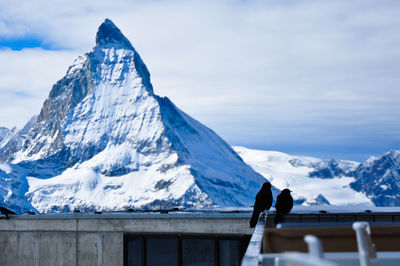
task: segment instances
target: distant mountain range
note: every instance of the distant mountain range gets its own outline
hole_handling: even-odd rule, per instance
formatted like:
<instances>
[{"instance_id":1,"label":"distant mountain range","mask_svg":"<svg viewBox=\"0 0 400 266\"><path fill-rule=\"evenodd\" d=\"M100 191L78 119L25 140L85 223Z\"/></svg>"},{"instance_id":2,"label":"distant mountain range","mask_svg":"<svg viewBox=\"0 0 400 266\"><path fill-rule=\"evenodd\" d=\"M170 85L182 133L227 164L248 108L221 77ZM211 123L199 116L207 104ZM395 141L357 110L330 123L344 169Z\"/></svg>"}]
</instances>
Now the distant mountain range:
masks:
<instances>
[{"instance_id":1,"label":"distant mountain range","mask_svg":"<svg viewBox=\"0 0 400 266\"><path fill-rule=\"evenodd\" d=\"M305 205L324 204L338 205L359 204L372 204L376 206L400 206L400 151L392 151L388 152L381 157L372 157L363 163L341 160L324 160L310 157L289 155L282 152L254 150L241 147L234 147L235 151L255 170L271 181L276 186L281 189L288 187L293 191L293 196L297 199L297 203Z\"/></svg>"},{"instance_id":2,"label":"distant mountain range","mask_svg":"<svg viewBox=\"0 0 400 266\"><path fill-rule=\"evenodd\" d=\"M355 162L336 160L327 161L314 158L288 155L284 153L252 150L241 147L232 148L214 132L179 109L167 98L159 97L154 93L149 72L139 55L129 41L111 21L107 19L99 27L96 37L96 45L93 50L77 58L69 68L65 76L53 86L38 116L34 116L21 130L0 127L0 204L18 212L68 212L77 209L84 211L121 211L129 209L191 208L241 206L251 206L260 187L268 179L278 188L273 191L275 195L285 187L292 188L297 204L309 205L316 204L374 204L378 206L388 206L399 205L399 151L392 151L379 158L373 158L362 164Z\"/></svg>"}]
</instances>

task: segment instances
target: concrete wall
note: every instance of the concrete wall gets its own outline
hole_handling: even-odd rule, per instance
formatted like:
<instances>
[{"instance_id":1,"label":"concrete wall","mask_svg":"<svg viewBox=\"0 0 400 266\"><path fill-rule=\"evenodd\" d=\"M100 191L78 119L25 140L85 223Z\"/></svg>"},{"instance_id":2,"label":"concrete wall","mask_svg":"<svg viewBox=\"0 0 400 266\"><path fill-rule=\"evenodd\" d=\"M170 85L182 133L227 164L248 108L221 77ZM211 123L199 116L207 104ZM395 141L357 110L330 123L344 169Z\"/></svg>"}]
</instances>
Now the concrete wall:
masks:
<instances>
[{"instance_id":1,"label":"concrete wall","mask_svg":"<svg viewBox=\"0 0 400 266\"><path fill-rule=\"evenodd\" d=\"M32 232L14 231L14 232L0 231L0 265L4 266L8 265L12 266L23 265L50 265L72 265L70 266L81 265L87 266L94 265L123 265L123 233L101 232L96 233L92 232Z\"/></svg>"},{"instance_id":2,"label":"concrete wall","mask_svg":"<svg viewBox=\"0 0 400 266\"><path fill-rule=\"evenodd\" d=\"M123 265L123 240L125 234L156 234L160 233L181 234L201 234L252 235L248 223L250 214L229 214L225 215L191 214L80 214L50 215L26 215L10 216L9 220L0 215L0 266L14 266L37 265L50 266L54 265L89 266Z\"/></svg>"}]
</instances>

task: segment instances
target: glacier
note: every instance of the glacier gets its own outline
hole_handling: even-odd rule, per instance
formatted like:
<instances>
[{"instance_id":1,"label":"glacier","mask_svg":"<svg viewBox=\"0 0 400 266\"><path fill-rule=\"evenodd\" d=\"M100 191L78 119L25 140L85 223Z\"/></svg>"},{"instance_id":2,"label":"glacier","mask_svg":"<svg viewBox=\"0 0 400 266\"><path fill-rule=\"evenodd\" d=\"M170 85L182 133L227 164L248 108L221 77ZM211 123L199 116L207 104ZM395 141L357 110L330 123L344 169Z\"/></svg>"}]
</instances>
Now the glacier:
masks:
<instances>
[{"instance_id":1,"label":"glacier","mask_svg":"<svg viewBox=\"0 0 400 266\"><path fill-rule=\"evenodd\" d=\"M354 191L351 186L351 183L357 181L353 176L325 174L330 171L329 165L334 164L332 160L324 160L316 158L304 156L296 156L274 151L267 151L250 149L235 145L234 149L243 159L247 163L269 180L273 185L282 190L288 188L294 192L291 193L296 203L304 205L329 204L338 206L345 205L373 205L370 199L363 193ZM336 161L340 166L339 168L345 173L350 172L358 167L360 163L352 161ZM322 178L316 173L321 173L330 176Z\"/></svg>"},{"instance_id":2,"label":"glacier","mask_svg":"<svg viewBox=\"0 0 400 266\"><path fill-rule=\"evenodd\" d=\"M291 155L275 151L255 150L235 145L234 149L251 167L273 183L279 189L290 188L297 204L301 204L305 206L318 205L326 205L343 206L348 205L371 206L400 206L400 151L390 151L379 157L372 157L363 163L352 161L332 159L328 160L304 156Z\"/></svg>"},{"instance_id":3,"label":"glacier","mask_svg":"<svg viewBox=\"0 0 400 266\"><path fill-rule=\"evenodd\" d=\"M99 27L96 37L96 45L92 51L77 58L67 71L66 75L53 86L38 116L33 117L22 130L11 135L0 149L1 171L0 202L19 212L31 211L40 212L68 212L78 209L82 211L122 211L128 209L156 209L178 207L205 207L250 206L265 178L248 166L234 150L214 132L176 107L168 98L158 96L154 93L149 72L137 51L111 20L107 19Z\"/></svg>"}]
</instances>

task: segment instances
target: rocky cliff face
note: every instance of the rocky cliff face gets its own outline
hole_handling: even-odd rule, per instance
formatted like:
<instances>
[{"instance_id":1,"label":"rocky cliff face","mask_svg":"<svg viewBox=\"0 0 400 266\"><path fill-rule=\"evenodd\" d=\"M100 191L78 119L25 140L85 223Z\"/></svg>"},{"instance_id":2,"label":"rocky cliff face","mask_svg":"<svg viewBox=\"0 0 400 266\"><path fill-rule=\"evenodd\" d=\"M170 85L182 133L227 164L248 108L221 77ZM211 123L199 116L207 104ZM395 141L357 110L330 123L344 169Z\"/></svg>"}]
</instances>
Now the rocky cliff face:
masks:
<instances>
[{"instance_id":1,"label":"rocky cliff face","mask_svg":"<svg viewBox=\"0 0 400 266\"><path fill-rule=\"evenodd\" d=\"M365 193L372 201L377 206L400 206L400 151L391 151L378 158L373 157L359 166L356 170L350 174L356 178L356 181L351 184L352 188L358 191Z\"/></svg>"},{"instance_id":2,"label":"rocky cliff face","mask_svg":"<svg viewBox=\"0 0 400 266\"><path fill-rule=\"evenodd\" d=\"M190 207L219 206L250 206L258 190L265 179L248 166L224 141L211 130L177 108L169 99L156 96L151 85L149 72L136 50L122 33L110 20L106 20L99 28L96 38L96 45L92 51L76 59L63 78L54 85L38 116L0 150L2 161L8 163L3 172L3 183L0 190L5 205L12 205L17 199L26 201L21 210L31 209L43 212L80 210L121 210L129 208Z\"/></svg>"},{"instance_id":3,"label":"rocky cliff face","mask_svg":"<svg viewBox=\"0 0 400 266\"><path fill-rule=\"evenodd\" d=\"M7 128L4 127L0 127L0 142L9 134L11 130Z\"/></svg>"}]
</instances>

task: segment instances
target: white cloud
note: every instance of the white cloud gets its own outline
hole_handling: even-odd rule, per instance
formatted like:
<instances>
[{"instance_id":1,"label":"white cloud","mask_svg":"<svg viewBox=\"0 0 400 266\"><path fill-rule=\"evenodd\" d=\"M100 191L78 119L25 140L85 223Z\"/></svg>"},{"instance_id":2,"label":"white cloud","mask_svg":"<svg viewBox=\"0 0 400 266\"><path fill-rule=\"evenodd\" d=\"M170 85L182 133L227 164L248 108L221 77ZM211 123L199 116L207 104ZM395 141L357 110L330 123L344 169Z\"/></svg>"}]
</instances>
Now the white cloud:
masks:
<instances>
[{"instance_id":1,"label":"white cloud","mask_svg":"<svg viewBox=\"0 0 400 266\"><path fill-rule=\"evenodd\" d=\"M20 51L0 50L0 125L5 126L10 128L16 126L20 129L34 115L39 114L41 106L48 94L53 84L65 74L68 67L73 61L73 57L77 56L76 52L62 51L47 51L40 49L24 49Z\"/></svg>"},{"instance_id":2,"label":"white cloud","mask_svg":"<svg viewBox=\"0 0 400 266\"><path fill-rule=\"evenodd\" d=\"M0 10L0 36L38 36L56 48L69 50L30 52L0 51L0 60L9 57L13 65L1 65L0 93L3 104L2 111L12 109L14 114L0 115L0 125L21 125L22 115L25 106L32 106L29 110L37 110L55 81L63 75L75 56L91 49L97 27L107 17L111 18L138 50L150 70L156 93L170 97L179 107L215 130L233 144L259 145L267 148L278 143L317 143L338 142L339 146L349 145L353 142L369 142L373 139L378 143L395 144L399 150L400 111L398 107L400 72L400 5L395 1L283 1L156 1L138 2L117 0L112 2L102 1L32 1L22 4L17 1L4 1ZM29 93L30 97L11 96L10 91ZM41 72L35 68L36 63L40 65Z\"/></svg>"}]
</instances>

